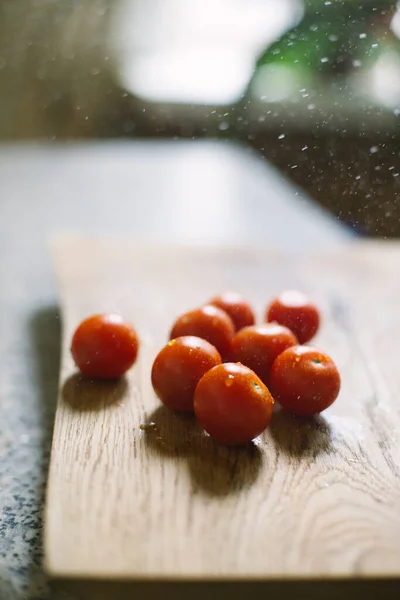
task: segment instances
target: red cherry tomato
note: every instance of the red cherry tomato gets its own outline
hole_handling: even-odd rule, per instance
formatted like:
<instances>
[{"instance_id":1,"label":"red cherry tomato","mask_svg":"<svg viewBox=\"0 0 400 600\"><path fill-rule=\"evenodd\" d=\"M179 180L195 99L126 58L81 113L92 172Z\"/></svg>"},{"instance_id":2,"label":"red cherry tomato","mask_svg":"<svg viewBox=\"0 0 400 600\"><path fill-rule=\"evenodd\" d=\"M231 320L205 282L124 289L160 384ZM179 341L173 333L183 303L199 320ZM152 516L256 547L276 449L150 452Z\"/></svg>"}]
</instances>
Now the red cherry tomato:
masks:
<instances>
[{"instance_id":1,"label":"red cherry tomato","mask_svg":"<svg viewBox=\"0 0 400 600\"><path fill-rule=\"evenodd\" d=\"M186 336L171 340L158 354L153 364L151 377L153 387L157 395L164 404L172 409L180 411L193 411L193 398L195 389L202 376L213 367L221 363L221 357L215 347L205 340L194 336Z\"/></svg>"},{"instance_id":2,"label":"red cherry tomato","mask_svg":"<svg viewBox=\"0 0 400 600\"><path fill-rule=\"evenodd\" d=\"M272 366L270 378L270 389L275 399L280 403L282 407L297 415L308 416L319 413L329 407L338 396L341 384L338 370L332 359L326 354L314 348L306 346L295 346L286 350L277 357Z\"/></svg>"},{"instance_id":3,"label":"red cherry tomato","mask_svg":"<svg viewBox=\"0 0 400 600\"><path fill-rule=\"evenodd\" d=\"M315 335L319 327L320 319L319 312L316 306L310 302L304 294L296 291L286 291L273 300L267 309L266 315L266 319L269 323L274 321L291 329L296 336L300 344L306 343Z\"/></svg>"},{"instance_id":4,"label":"red cherry tomato","mask_svg":"<svg viewBox=\"0 0 400 600\"><path fill-rule=\"evenodd\" d=\"M234 324L236 331L238 331L244 327L252 325L255 323L255 318L253 310L247 301L239 294L232 292L227 292L214 298L208 303L222 309L230 316Z\"/></svg>"},{"instance_id":5,"label":"red cherry tomato","mask_svg":"<svg viewBox=\"0 0 400 600\"><path fill-rule=\"evenodd\" d=\"M245 366L238 363L226 363L215 367L203 376L196 388L194 398L194 408L197 419L206 431L218 442L228 445L241 445L246 444L263 432L268 425L272 415L274 401L268 389L255 373Z\"/></svg>"},{"instance_id":6,"label":"red cherry tomato","mask_svg":"<svg viewBox=\"0 0 400 600\"><path fill-rule=\"evenodd\" d=\"M111 379L121 377L134 363L137 356L139 344L135 330L117 314L110 313L91 316L83 321L76 330L72 339L71 352L77 366L84 375L93 378Z\"/></svg>"},{"instance_id":7,"label":"red cherry tomato","mask_svg":"<svg viewBox=\"0 0 400 600\"><path fill-rule=\"evenodd\" d=\"M298 344L297 339L291 330L279 324L263 324L265 325L246 327L237 333L233 341L233 360L242 363L254 371L267 386L269 385L269 379L272 363L279 354L288 348Z\"/></svg>"},{"instance_id":8,"label":"red cherry tomato","mask_svg":"<svg viewBox=\"0 0 400 600\"><path fill-rule=\"evenodd\" d=\"M185 336L195 336L206 340L216 347L223 359L227 359L231 352L233 338L235 334L235 330L234 325L230 317L222 310L214 306L206 305L183 314L177 319L170 333L170 339Z\"/></svg>"}]
</instances>

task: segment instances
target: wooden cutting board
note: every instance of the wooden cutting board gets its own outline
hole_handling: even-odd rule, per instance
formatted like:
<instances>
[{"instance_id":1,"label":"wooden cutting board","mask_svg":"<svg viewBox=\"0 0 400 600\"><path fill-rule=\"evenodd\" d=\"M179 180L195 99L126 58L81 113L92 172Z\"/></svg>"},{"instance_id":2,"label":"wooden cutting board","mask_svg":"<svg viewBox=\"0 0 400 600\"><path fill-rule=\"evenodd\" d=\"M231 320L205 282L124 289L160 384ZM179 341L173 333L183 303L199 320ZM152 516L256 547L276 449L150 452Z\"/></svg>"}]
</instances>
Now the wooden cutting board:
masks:
<instances>
[{"instance_id":1,"label":"wooden cutting board","mask_svg":"<svg viewBox=\"0 0 400 600\"><path fill-rule=\"evenodd\" d=\"M299 260L289 259L272 251L253 248L204 248L148 247L131 242L64 237L55 243L54 253L63 309L63 354L47 496L45 550L47 570L56 577L127 579L212 580L400 576L400 310L399 245L386 243L357 243L333 254L320 254ZM315 343L333 356L341 370L343 386L338 402L318 418L301 420L277 409L269 428L255 443L240 449L219 447L203 434L193 418L175 415L160 406L150 384L150 367L159 348L165 343L172 320L183 310L199 305L218 292L234 288L253 301L260 317L266 302L274 293L288 287L301 289L316 298L323 312L323 325ZM90 313L117 310L134 323L141 339L140 359L127 378L118 383L95 383L82 380L76 373L69 351L71 335L78 322Z\"/></svg>"}]
</instances>

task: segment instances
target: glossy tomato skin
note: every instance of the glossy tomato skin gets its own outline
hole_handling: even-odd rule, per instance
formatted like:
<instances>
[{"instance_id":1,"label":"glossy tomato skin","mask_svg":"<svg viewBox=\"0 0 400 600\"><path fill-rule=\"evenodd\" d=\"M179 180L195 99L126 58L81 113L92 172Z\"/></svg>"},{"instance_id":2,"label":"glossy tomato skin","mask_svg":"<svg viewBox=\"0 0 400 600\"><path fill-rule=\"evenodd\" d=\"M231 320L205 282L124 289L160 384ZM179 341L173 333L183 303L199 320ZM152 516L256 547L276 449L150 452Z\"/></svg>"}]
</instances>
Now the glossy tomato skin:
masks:
<instances>
[{"instance_id":1,"label":"glossy tomato skin","mask_svg":"<svg viewBox=\"0 0 400 600\"><path fill-rule=\"evenodd\" d=\"M221 357L215 347L205 340L194 336L186 336L171 340L158 354L153 364L151 378L153 387L158 397L165 405L174 410L193 412L193 398L195 389L199 381L205 373L215 366L221 363Z\"/></svg>"},{"instance_id":2,"label":"glossy tomato skin","mask_svg":"<svg viewBox=\"0 0 400 600\"><path fill-rule=\"evenodd\" d=\"M232 352L233 360L242 363L254 371L267 386L269 385L269 380L272 363L279 354L288 348L298 344L296 337L290 329L281 325L272 323L262 325L246 327L239 331L236 335L233 341L233 350Z\"/></svg>"},{"instance_id":3,"label":"glossy tomato skin","mask_svg":"<svg viewBox=\"0 0 400 600\"><path fill-rule=\"evenodd\" d=\"M77 328L72 339L71 352L76 365L84 375L91 378L112 379L121 377L135 362L138 354L139 342L135 331L132 326L124 321L120 315L112 313L94 315L84 320Z\"/></svg>"},{"instance_id":4,"label":"glossy tomato skin","mask_svg":"<svg viewBox=\"0 0 400 600\"><path fill-rule=\"evenodd\" d=\"M170 339L185 336L195 336L206 340L214 346L220 354L224 361L231 355L232 343L235 333L234 325L230 317L222 310L214 306L206 305L183 314L177 319L170 333Z\"/></svg>"},{"instance_id":5,"label":"glossy tomato skin","mask_svg":"<svg viewBox=\"0 0 400 600\"><path fill-rule=\"evenodd\" d=\"M268 389L255 373L245 366L238 363L226 363L217 366L207 372L199 382L196 388L194 398L194 408L197 419L205 430L218 442L225 445L244 445L262 433L268 425L271 419L274 401Z\"/></svg>"},{"instance_id":6,"label":"glossy tomato skin","mask_svg":"<svg viewBox=\"0 0 400 600\"><path fill-rule=\"evenodd\" d=\"M297 338L299 343L303 344L312 339L319 329L320 317L318 309L305 295L300 292L294 291L286 291L274 299L268 307L266 313L266 322L276 322L289 328L294 333Z\"/></svg>"},{"instance_id":7,"label":"glossy tomato skin","mask_svg":"<svg viewBox=\"0 0 400 600\"><path fill-rule=\"evenodd\" d=\"M217 296L210 300L209 304L216 306L226 312L231 318L234 324L236 331L240 330L244 327L253 325L255 322L255 318L253 310L248 302L239 294L232 292L227 292L218 296Z\"/></svg>"},{"instance_id":8,"label":"glossy tomato skin","mask_svg":"<svg viewBox=\"0 0 400 600\"><path fill-rule=\"evenodd\" d=\"M272 366L270 378L270 388L275 400L279 402L281 406L296 415L303 416L309 416L319 413L329 407L336 399L340 390L341 382L338 370L332 359L326 354L312 347L298 345L286 350L277 357Z\"/></svg>"}]
</instances>

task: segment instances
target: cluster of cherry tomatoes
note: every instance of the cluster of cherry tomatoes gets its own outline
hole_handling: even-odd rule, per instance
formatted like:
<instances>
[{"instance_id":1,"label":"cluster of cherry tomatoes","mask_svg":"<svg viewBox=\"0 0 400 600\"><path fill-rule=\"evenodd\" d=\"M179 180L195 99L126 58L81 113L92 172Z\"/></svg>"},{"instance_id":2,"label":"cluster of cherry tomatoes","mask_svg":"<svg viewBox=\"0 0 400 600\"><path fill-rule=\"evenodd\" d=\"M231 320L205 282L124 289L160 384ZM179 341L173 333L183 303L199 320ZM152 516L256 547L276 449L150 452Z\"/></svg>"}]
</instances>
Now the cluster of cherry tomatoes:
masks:
<instances>
[{"instance_id":1,"label":"cluster of cherry tomatoes","mask_svg":"<svg viewBox=\"0 0 400 600\"><path fill-rule=\"evenodd\" d=\"M328 355L306 344L317 332L320 321L319 310L300 292L284 292L269 304L265 313L265 323L256 326L254 312L247 301L238 294L228 293L214 298L201 307L182 314L172 326L169 343L163 347L154 360L151 375L152 385L159 399L172 410L194 412L200 424L217 442L230 445L245 444L264 432L272 417L274 400L295 415L307 416L319 413L327 408L335 401L340 389L340 377L336 366ZM74 334L71 349L74 360L82 372L89 377L116 378L124 374L135 362L139 345L135 330L117 315L107 314L94 316L83 321Z\"/></svg>"}]
</instances>

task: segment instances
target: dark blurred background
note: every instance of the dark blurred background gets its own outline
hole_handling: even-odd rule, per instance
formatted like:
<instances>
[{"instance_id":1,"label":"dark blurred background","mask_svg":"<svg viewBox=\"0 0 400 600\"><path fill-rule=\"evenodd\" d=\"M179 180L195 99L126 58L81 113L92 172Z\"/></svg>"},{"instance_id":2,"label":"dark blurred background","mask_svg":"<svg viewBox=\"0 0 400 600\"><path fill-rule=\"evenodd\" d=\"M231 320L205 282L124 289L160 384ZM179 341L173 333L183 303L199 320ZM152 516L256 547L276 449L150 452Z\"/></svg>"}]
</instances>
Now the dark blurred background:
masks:
<instances>
[{"instance_id":1,"label":"dark blurred background","mask_svg":"<svg viewBox=\"0 0 400 600\"><path fill-rule=\"evenodd\" d=\"M238 140L254 147L319 202L360 234L375 236L400 236L400 41L400 5L391 0L13 0L0 0L0 141L43 140L59 142L82 139L154 137L179 138L215 137Z\"/></svg>"}]
</instances>

